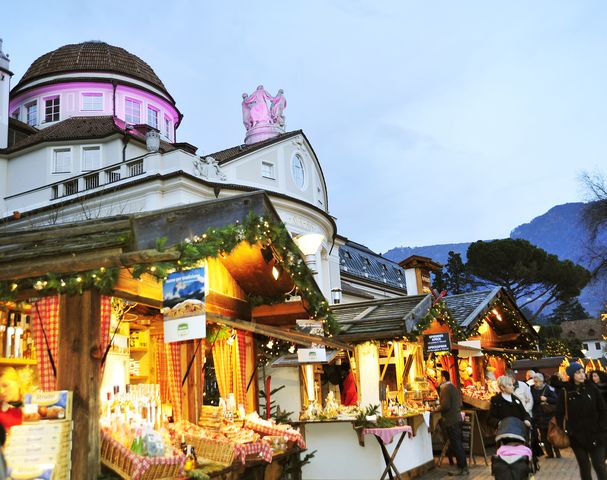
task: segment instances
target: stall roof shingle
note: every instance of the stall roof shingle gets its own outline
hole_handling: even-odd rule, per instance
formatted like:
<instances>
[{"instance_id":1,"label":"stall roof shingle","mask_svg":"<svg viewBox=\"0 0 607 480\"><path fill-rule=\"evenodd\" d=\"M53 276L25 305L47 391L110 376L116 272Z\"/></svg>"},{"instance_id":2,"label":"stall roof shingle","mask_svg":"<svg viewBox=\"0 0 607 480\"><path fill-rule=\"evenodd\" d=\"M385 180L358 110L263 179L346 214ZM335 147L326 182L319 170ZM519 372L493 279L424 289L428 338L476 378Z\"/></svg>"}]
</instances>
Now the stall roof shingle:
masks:
<instances>
[{"instance_id":1,"label":"stall roof shingle","mask_svg":"<svg viewBox=\"0 0 607 480\"><path fill-rule=\"evenodd\" d=\"M393 338L404 335L413 329L418 321L422 319L431 307L433 300L432 295L413 295L337 305L332 306L335 317L341 328L339 338L348 341L388 338Z\"/></svg>"},{"instance_id":2,"label":"stall roof shingle","mask_svg":"<svg viewBox=\"0 0 607 480\"><path fill-rule=\"evenodd\" d=\"M444 300L449 311L460 326L466 328L470 327L475 321L481 312L490 305L502 288L498 287L491 290L486 290L455 295L445 297Z\"/></svg>"}]
</instances>

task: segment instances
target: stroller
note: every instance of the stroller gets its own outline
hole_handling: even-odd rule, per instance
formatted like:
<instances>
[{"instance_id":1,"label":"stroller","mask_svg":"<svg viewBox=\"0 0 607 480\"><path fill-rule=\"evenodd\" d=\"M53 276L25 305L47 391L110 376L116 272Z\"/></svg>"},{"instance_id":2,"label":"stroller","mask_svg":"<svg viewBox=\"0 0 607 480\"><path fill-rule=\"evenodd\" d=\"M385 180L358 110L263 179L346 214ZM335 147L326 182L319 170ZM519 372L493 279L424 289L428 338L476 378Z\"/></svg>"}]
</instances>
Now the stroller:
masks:
<instances>
[{"instance_id":1,"label":"stroller","mask_svg":"<svg viewBox=\"0 0 607 480\"><path fill-rule=\"evenodd\" d=\"M532 478L533 474L538 470L537 461L533 456L531 448L529 446L529 432L523 421L514 417L507 417L500 422L497 429L495 440L498 447L496 455L492 456L491 463L491 471L496 480L524 480Z\"/></svg>"}]
</instances>

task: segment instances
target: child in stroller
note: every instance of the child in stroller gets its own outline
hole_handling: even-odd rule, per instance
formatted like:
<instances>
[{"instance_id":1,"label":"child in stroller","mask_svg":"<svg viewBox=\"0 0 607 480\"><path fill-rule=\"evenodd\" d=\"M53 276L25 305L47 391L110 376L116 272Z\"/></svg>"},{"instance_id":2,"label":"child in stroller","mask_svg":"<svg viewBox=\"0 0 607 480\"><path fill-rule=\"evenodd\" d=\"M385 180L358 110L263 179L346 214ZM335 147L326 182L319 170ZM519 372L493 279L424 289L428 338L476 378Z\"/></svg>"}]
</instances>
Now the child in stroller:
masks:
<instances>
[{"instance_id":1,"label":"child in stroller","mask_svg":"<svg viewBox=\"0 0 607 480\"><path fill-rule=\"evenodd\" d=\"M523 421L515 417L506 417L499 423L496 434L495 440L498 447L496 455L492 456L491 465L492 474L496 480L522 480L529 479L537 469L536 461L533 457L532 451L529 445L529 432Z\"/></svg>"}]
</instances>

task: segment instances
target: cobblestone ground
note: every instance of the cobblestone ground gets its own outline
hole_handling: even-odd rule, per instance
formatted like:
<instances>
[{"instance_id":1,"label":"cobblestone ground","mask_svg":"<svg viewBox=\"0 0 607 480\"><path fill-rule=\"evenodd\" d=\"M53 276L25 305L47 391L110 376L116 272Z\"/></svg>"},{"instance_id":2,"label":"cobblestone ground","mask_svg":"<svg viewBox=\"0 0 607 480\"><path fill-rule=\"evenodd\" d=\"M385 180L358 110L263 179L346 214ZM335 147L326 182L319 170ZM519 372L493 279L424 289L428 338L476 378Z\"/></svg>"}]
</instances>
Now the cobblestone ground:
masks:
<instances>
[{"instance_id":1,"label":"cobblestone ground","mask_svg":"<svg viewBox=\"0 0 607 480\"><path fill-rule=\"evenodd\" d=\"M540 469L535 476L535 480L580 480L579 471L573 453L570 448L561 451L562 455L562 459L548 459L543 456L540 460ZM470 480L486 480L493 479L490 470L490 466L485 466L484 461L482 457L476 457L477 463L470 466L470 475L463 477L449 477L447 472L453 469L445 459L441 468L436 468L425 474L420 477L423 480L427 480L455 478L460 478ZM490 465L490 456L487 461ZM593 471L593 479L596 478Z\"/></svg>"}]
</instances>

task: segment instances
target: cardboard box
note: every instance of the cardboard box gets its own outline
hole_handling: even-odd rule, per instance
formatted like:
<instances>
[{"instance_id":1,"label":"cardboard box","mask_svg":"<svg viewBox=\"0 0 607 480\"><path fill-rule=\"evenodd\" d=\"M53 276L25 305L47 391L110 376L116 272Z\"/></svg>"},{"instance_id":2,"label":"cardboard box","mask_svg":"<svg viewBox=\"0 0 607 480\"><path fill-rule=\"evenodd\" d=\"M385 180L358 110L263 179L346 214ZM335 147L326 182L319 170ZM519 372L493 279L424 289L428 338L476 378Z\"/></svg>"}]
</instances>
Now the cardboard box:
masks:
<instances>
[{"instance_id":1,"label":"cardboard box","mask_svg":"<svg viewBox=\"0 0 607 480\"><path fill-rule=\"evenodd\" d=\"M70 391L63 391L41 392L24 395L24 421L53 420L72 420L72 409L73 393ZM38 405L37 413L30 413L31 405Z\"/></svg>"}]
</instances>

